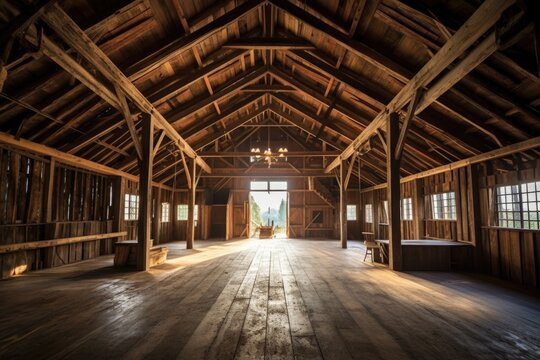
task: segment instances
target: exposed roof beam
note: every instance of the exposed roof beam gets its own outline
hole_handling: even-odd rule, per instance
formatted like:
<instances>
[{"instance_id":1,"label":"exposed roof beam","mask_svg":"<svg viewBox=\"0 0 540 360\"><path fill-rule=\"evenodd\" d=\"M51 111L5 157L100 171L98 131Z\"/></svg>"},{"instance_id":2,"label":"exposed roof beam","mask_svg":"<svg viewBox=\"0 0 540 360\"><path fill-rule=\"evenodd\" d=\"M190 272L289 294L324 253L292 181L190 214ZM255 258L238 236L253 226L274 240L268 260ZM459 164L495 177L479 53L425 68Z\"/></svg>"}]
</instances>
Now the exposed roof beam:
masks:
<instances>
[{"instance_id":1,"label":"exposed roof beam","mask_svg":"<svg viewBox=\"0 0 540 360\"><path fill-rule=\"evenodd\" d=\"M330 157L337 156L341 153L338 151L289 151L283 154L288 157L323 157L327 156ZM250 152L204 152L199 155L206 158L225 157L248 157L256 155L264 156L263 152L256 153Z\"/></svg>"},{"instance_id":2,"label":"exposed roof beam","mask_svg":"<svg viewBox=\"0 0 540 360\"><path fill-rule=\"evenodd\" d=\"M125 95L131 99L140 109L154 117L158 126L166 132L168 137L175 141L178 147L197 162L198 165L207 172L212 171L204 160L197 157L197 154L150 102L101 50L58 5L54 5L45 9L42 16L49 26L54 29L56 33L108 79L112 83L123 91Z\"/></svg>"},{"instance_id":3,"label":"exposed roof beam","mask_svg":"<svg viewBox=\"0 0 540 360\"><path fill-rule=\"evenodd\" d=\"M214 34L230 24L235 22L241 17L256 9L260 6L265 3L265 0L249 0L236 7L231 11L213 21L197 30L169 44L163 48L151 54L127 69L126 72L133 80L141 77L158 68L167 62L173 59L185 51L190 49L192 46Z\"/></svg>"},{"instance_id":4,"label":"exposed roof beam","mask_svg":"<svg viewBox=\"0 0 540 360\"><path fill-rule=\"evenodd\" d=\"M279 50L302 49L306 50L315 49L314 45L306 41L301 41L284 38L269 38L264 37L262 38L244 38L231 41L223 45L224 48L241 49L245 49L249 50L253 49L258 50Z\"/></svg>"},{"instance_id":5,"label":"exposed roof beam","mask_svg":"<svg viewBox=\"0 0 540 360\"><path fill-rule=\"evenodd\" d=\"M340 161L346 159L352 155L356 148L372 136L378 128L385 126L386 122L386 116L392 112L398 111L409 101L416 90L426 86L437 76L465 51L481 36L498 21L501 15L507 8L513 4L513 1L501 0L486 0L479 8L454 35L446 43L402 89L386 107L383 111L379 113L366 129L348 146L340 157L332 162L325 170L329 172L340 164Z\"/></svg>"},{"instance_id":6,"label":"exposed roof beam","mask_svg":"<svg viewBox=\"0 0 540 360\"><path fill-rule=\"evenodd\" d=\"M64 164L93 171L98 173L107 175L120 176L132 181L139 182L139 177L117 169L76 156L62 152L53 148L22 139L17 139L13 136L0 131L0 142L12 146L37 154L44 156L49 156ZM170 188L162 184L153 182L153 186L165 188L170 190Z\"/></svg>"},{"instance_id":7,"label":"exposed roof beam","mask_svg":"<svg viewBox=\"0 0 540 360\"><path fill-rule=\"evenodd\" d=\"M414 180L427 177L462 168L467 166L484 162L517 153L522 152L540 147L540 137L535 137L522 142L517 143L510 145L468 158L464 159L412 175L401 178L399 182L404 183ZM385 188L388 184L382 184L368 188L361 190L364 192Z\"/></svg>"}]
</instances>

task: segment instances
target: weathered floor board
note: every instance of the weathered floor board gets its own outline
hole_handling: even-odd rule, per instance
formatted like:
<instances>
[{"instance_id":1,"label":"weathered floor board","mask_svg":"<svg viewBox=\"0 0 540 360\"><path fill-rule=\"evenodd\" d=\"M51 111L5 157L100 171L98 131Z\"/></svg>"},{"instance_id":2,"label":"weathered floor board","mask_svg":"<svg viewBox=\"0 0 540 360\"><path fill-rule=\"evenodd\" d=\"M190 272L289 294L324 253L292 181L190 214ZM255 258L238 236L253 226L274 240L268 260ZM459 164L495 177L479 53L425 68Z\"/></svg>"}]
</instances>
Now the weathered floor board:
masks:
<instances>
[{"instance_id":1,"label":"weathered floor board","mask_svg":"<svg viewBox=\"0 0 540 360\"><path fill-rule=\"evenodd\" d=\"M171 243L168 262L146 273L114 270L110 256L29 274L0 283L0 358L39 358L214 359L494 359L536 359L540 357L540 299L482 279L454 273L394 273L381 266L362 261L364 249L353 241L351 248L344 250L334 241L284 240L253 240L199 243L196 250L183 250L183 243Z\"/></svg>"}]
</instances>

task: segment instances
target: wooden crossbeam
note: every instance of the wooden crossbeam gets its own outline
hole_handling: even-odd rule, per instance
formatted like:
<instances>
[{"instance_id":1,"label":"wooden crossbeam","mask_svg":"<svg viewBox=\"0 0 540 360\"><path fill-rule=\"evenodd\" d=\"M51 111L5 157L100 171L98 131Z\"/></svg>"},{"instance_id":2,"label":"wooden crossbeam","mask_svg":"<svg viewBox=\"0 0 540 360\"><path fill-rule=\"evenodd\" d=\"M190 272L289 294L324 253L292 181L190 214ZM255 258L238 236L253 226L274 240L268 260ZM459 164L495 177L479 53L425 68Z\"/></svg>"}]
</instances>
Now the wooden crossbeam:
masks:
<instances>
[{"instance_id":1,"label":"wooden crossbeam","mask_svg":"<svg viewBox=\"0 0 540 360\"><path fill-rule=\"evenodd\" d=\"M405 116L402 127L399 134L396 145L395 154L393 155L395 159L401 159L402 154L404 147L405 141L409 127L413 117L419 101L423 93L423 89L417 89L411 100L409 104L408 110Z\"/></svg>"},{"instance_id":2,"label":"wooden crossbeam","mask_svg":"<svg viewBox=\"0 0 540 360\"><path fill-rule=\"evenodd\" d=\"M534 138L497 149L465 159L460 160L412 175L401 178L400 182L403 183L427 177L462 168L467 166L484 162L517 153L533 149L540 148L540 137L534 137ZM387 184L381 184L367 188L362 189L362 193L385 188Z\"/></svg>"},{"instance_id":3,"label":"wooden crossbeam","mask_svg":"<svg viewBox=\"0 0 540 360\"><path fill-rule=\"evenodd\" d=\"M410 100L416 90L427 85L476 41L490 28L494 25L504 11L515 2L514 1L498 0L486 0L479 8L454 35L446 43L399 92L383 111L380 112L364 131L361 132L357 137L345 150L340 157L328 165L325 171L329 172L333 169L340 165L340 161L349 157L353 154L355 149L368 139L380 128L385 125L385 119L388 113L398 111ZM279 0L270 0L274 2Z\"/></svg>"},{"instance_id":4,"label":"wooden crossbeam","mask_svg":"<svg viewBox=\"0 0 540 360\"><path fill-rule=\"evenodd\" d=\"M288 157L319 157L330 156L328 157L338 156L341 152L333 151L290 151L285 154ZM205 158L224 157L247 157L257 155L265 156L263 152L258 153L248 152L222 152L208 152L200 153L200 156Z\"/></svg>"},{"instance_id":5,"label":"wooden crossbeam","mask_svg":"<svg viewBox=\"0 0 540 360\"><path fill-rule=\"evenodd\" d=\"M131 181L138 182L140 177L99 163L98 163L70 154L60 151L50 147L22 139L17 139L13 136L3 132L0 132L0 143L2 143L37 154L51 157L64 164L89 170L98 173L107 175L120 176ZM171 188L165 185L153 181L153 186L160 187L171 190Z\"/></svg>"},{"instance_id":6,"label":"wooden crossbeam","mask_svg":"<svg viewBox=\"0 0 540 360\"><path fill-rule=\"evenodd\" d=\"M112 83L120 88L142 112L150 114L156 119L156 125L160 128L164 129L168 137L176 143L180 150L185 152L188 156L194 159L206 172L211 172L210 167L202 159L198 158L196 153L189 145L150 102L88 36L57 4L44 9L42 17L46 23L66 42L107 78Z\"/></svg>"},{"instance_id":7,"label":"wooden crossbeam","mask_svg":"<svg viewBox=\"0 0 540 360\"><path fill-rule=\"evenodd\" d=\"M310 50L315 48L314 45L306 41L299 41L291 39L283 38L278 38L265 37L261 38L246 38L234 40L227 43L222 46L225 48L242 49L269 50L286 50L295 49Z\"/></svg>"},{"instance_id":8,"label":"wooden crossbeam","mask_svg":"<svg viewBox=\"0 0 540 360\"><path fill-rule=\"evenodd\" d=\"M142 60L128 68L126 72L130 77L136 79L141 77L156 69L175 58L183 52L188 50L195 45L231 24L235 22L240 18L255 10L260 6L265 3L265 0L249 0L236 7L231 11L185 36L180 38L148 56Z\"/></svg>"},{"instance_id":9,"label":"wooden crossbeam","mask_svg":"<svg viewBox=\"0 0 540 360\"><path fill-rule=\"evenodd\" d=\"M121 89L117 86L115 86L116 93L119 101L120 109L126 123L132 140L137 153L139 159L142 159L142 149L141 142L138 135L127 101L124 94Z\"/></svg>"}]
</instances>

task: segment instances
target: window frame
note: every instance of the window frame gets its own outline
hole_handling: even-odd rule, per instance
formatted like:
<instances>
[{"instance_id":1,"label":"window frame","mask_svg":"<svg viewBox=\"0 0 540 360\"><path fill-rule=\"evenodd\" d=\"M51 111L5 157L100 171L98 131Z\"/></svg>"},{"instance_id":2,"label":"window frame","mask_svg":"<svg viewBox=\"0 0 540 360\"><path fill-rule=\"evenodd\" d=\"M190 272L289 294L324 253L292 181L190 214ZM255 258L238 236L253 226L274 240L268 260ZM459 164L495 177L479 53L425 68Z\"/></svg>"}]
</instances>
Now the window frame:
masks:
<instances>
[{"instance_id":1,"label":"window frame","mask_svg":"<svg viewBox=\"0 0 540 360\"><path fill-rule=\"evenodd\" d=\"M177 204L177 213L176 220L179 221L188 221L189 213L189 208L188 204ZM194 210L194 219L195 223L198 221L199 205L195 203ZM180 211L181 207L183 208L181 209L185 209L185 220L184 218L180 218L180 215L184 213L184 210Z\"/></svg>"},{"instance_id":2,"label":"window frame","mask_svg":"<svg viewBox=\"0 0 540 360\"><path fill-rule=\"evenodd\" d=\"M530 231L540 231L540 181L526 181L515 184L503 185L495 186L494 191L495 212L494 217L495 226L504 229L512 229ZM502 198L505 202L500 202ZM537 227L532 227L534 223ZM535 218L531 218L533 214ZM503 225L502 221L506 222Z\"/></svg>"},{"instance_id":3,"label":"window frame","mask_svg":"<svg viewBox=\"0 0 540 360\"><path fill-rule=\"evenodd\" d=\"M364 222L367 224L373 224L373 204L369 203L366 203L364 206L364 212L365 210L364 218Z\"/></svg>"},{"instance_id":4,"label":"window frame","mask_svg":"<svg viewBox=\"0 0 540 360\"><path fill-rule=\"evenodd\" d=\"M404 221L413 221L414 219L412 197L409 197L401 199L401 220ZM410 215L410 217L406 217L406 215Z\"/></svg>"},{"instance_id":5,"label":"window frame","mask_svg":"<svg viewBox=\"0 0 540 360\"><path fill-rule=\"evenodd\" d=\"M168 202L162 202L161 205L160 222L162 223L166 223L170 222L170 203Z\"/></svg>"},{"instance_id":6,"label":"window frame","mask_svg":"<svg viewBox=\"0 0 540 360\"><path fill-rule=\"evenodd\" d=\"M448 191L446 192L440 192L427 195L429 197L431 214L430 215L430 220L439 221L457 221L457 199L455 191ZM436 207L435 204L438 203L443 204ZM447 194L452 196L445 197ZM454 211L446 211L449 209ZM446 215L450 215L449 219ZM441 199L437 199L438 196ZM448 202L448 204L445 203Z\"/></svg>"},{"instance_id":7,"label":"window frame","mask_svg":"<svg viewBox=\"0 0 540 360\"><path fill-rule=\"evenodd\" d=\"M349 221L356 221L358 220L358 216L357 205L355 204L347 204L346 207L346 220ZM354 207L354 218L351 218L348 216L353 214L353 212L349 212L350 209L353 209Z\"/></svg>"},{"instance_id":8,"label":"window frame","mask_svg":"<svg viewBox=\"0 0 540 360\"><path fill-rule=\"evenodd\" d=\"M139 214L140 198L138 194L126 193L124 195L124 221L137 221Z\"/></svg>"}]
</instances>

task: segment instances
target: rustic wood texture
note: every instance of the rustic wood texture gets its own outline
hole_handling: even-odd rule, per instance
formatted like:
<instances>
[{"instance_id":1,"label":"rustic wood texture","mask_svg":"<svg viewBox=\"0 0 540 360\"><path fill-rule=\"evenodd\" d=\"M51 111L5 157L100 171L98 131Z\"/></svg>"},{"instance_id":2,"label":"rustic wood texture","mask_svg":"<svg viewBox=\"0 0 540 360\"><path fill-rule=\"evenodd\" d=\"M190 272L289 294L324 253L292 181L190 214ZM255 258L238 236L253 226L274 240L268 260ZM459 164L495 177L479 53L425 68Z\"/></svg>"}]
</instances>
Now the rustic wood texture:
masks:
<instances>
[{"instance_id":1,"label":"rustic wood texture","mask_svg":"<svg viewBox=\"0 0 540 360\"><path fill-rule=\"evenodd\" d=\"M161 358L256 359L270 358L351 359L356 358L407 359L430 358L448 359L465 358L535 358L540 346L537 331L540 314L536 298L469 276L446 273L394 273L383 267L362 261L364 248L359 242L351 241L349 250L343 251L335 241L281 240L252 240L229 242L201 242L198 251L184 249L182 243L171 243L168 263L152 268L148 273L114 271L110 256L52 270L46 270L5 283L0 288L3 309L0 320L11 325L0 329L0 354L4 357L95 357L99 352L113 358ZM28 291L41 300L29 306ZM435 332L439 342L426 341ZM48 342L46 347L38 345L44 341ZM41 326L34 327L38 318Z\"/></svg>"}]
</instances>

